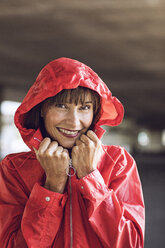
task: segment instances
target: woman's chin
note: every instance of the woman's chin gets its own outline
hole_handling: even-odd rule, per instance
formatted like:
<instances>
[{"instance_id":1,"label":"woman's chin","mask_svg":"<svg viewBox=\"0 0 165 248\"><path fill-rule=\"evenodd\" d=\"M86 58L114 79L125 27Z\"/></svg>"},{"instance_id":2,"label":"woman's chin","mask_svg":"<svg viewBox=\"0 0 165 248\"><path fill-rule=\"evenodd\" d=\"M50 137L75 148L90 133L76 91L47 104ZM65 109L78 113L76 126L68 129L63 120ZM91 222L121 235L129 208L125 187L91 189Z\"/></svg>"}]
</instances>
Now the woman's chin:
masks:
<instances>
[{"instance_id":1,"label":"woman's chin","mask_svg":"<svg viewBox=\"0 0 165 248\"><path fill-rule=\"evenodd\" d=\"M71 148L75 145L75 141L70 142L72 141L69 142L65 142L61 141L63 142L58 142L60 146L61 146L66 149L73 149Z\"/></svg>"}]
</instances>

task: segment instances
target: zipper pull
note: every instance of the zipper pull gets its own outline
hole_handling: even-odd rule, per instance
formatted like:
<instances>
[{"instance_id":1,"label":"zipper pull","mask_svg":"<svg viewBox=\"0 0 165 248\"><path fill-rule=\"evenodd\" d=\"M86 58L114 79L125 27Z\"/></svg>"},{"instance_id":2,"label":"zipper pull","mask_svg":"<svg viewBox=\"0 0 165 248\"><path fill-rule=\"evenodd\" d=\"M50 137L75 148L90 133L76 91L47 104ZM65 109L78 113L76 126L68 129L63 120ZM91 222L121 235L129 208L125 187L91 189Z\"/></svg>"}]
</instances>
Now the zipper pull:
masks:
<instances>
[{"instance_id":1,"label":"zipper pull","mask_svg":"<svg viewBox=\"0 0 165 248\"><path fill-rule=\"evenodd\" d=\"M76 170L72 165L72 159L70 159L69 162L69 169L66 170L66 174L70 177L74 176L76 174Z\"/></svg>"}]
</instances>

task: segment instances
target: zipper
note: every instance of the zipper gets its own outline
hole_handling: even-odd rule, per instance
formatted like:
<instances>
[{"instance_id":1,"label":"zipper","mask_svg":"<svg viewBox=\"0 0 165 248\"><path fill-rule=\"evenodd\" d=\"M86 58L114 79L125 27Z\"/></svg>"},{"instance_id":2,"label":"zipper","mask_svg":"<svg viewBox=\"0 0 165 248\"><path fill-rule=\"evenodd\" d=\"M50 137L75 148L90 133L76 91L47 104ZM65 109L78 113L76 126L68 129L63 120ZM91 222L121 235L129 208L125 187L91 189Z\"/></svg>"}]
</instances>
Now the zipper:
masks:
<instances>
[{"instance_id":1,"label":"zipper","mask_svg":"<svg viewBox=\"0 0 165 248\"><path fill-rule=\"evenodd\" d=\"M73 232L72 217L72 188L71 181L71 177L69 177L69 181L70 191L70 248L72 248L73 240Z\"/></svg>"},{"instance_id":2,"label":"zipper","mask_svg":"<svg viewBox=\"0 0 165 248\"><path fill-rule=\"evenodd\" d=\"M73 214L72 209L72 188L71 177L75 175L76 174L76 170L75 169L72 165L72 159L70 159L69 164L69 173L66 174L69 176L69 180L70 196L70 248L72 248L73 244L73 229L72 216L72 212ZM73 174L71 170L75 171L73 172Z\"/></svg>"}]
</instances>

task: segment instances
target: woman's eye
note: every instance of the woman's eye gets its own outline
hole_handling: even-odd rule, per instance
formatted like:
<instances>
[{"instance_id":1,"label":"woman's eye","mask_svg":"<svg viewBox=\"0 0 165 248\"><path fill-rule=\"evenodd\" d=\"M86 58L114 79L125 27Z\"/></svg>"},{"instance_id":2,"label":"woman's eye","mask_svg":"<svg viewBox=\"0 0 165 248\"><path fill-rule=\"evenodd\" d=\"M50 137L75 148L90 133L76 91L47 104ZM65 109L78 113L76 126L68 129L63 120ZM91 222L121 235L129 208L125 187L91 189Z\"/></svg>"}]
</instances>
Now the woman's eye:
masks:
<instances>
[{"instance_id":1,"label":"woman's eye","mask_svg":"<svg viewBox=\"0 0 165 248\"><path fill-rule=\"evenodd\" d=\"M88 110L92 107L89 105L85 105L80 108L83 110Z\"/></svg>"},{"instance_id":2,"label":"woman's eye","mask_svg":"<svg viewBox=\"0 0 165 248\"><path fill-rule=\"evenodd\" d=\"M58 109L59 108L66 109L68 107L64 104L59 104L59 103L55 105Z\"/></svg>"}]
</instances>

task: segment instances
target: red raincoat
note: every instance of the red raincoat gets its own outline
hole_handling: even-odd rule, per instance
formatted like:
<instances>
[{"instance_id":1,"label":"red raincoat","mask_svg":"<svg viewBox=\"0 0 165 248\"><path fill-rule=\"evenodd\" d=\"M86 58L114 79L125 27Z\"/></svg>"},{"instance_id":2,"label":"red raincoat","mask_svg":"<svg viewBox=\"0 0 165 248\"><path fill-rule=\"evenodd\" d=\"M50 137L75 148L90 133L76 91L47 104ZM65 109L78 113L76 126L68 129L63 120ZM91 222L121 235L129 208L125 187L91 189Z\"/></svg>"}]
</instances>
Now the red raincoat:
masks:
<instances>
[{"instance_id":1,"label":"red raincoat","mask_svg":"<svg viewBox=\"0 0 165 248\"><path fill-rule=\"evenodd\" d=\"M142 248L144 241L144 206L141 186L135 162L128 152L122 148L117 146L103 146L104 152L98 164L97 169L84 178L80 179L75 176L69 178L64 194L49 191L43 187L45 180L45 173L37 160L33 151L8 155L1 163L0 170L0 247L3 248L46 248L50 247L63 248L73 247L94 248L104 247L113 248ZM103 131L99 125L107 125L114 126L121 123L123 116L123 109L122 105L111 93L107 87L94 71L85 65L77 61L65 58L61 58L51 62L46 66L42 70L20 106L16 112L15 117L15 123L19 130L25 143L31 148L34 147L38 148L40 141L43 139L40 130L27 129L23 126L26 113L37 104L47 98L55 95L63 89L75 88L79 86L87 87L98 92L102 99L102 109L101 116L94 129L99 138L103 135Z\"/></svg>"}]
</instances>

